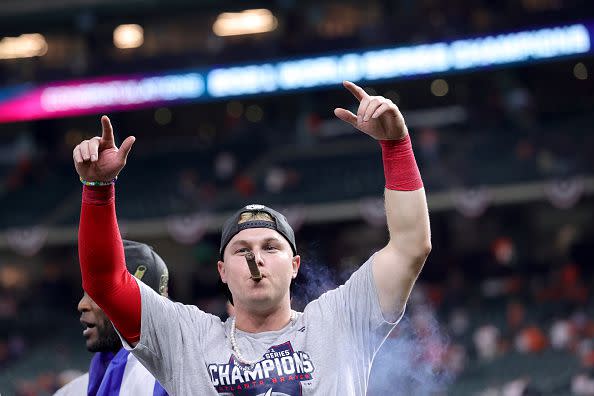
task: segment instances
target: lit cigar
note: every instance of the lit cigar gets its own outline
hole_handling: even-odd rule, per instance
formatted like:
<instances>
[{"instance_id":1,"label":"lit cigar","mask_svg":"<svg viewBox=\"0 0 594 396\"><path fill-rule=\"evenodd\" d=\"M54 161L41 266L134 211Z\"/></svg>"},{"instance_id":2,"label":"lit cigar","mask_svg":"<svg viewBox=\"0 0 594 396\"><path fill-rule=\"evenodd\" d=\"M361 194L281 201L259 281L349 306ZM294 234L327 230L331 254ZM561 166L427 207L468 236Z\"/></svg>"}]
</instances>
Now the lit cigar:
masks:
<instances>
[{"instance_id":1,"label":"lit cigar","mask_svg":"<svg viewBox=\"0 0 594 396\"><path fill-rule=\"evenodd\" d=\"M246 260L252 276L250 277L255 281L259 281L263 278L258 267L257 263L256 263L254 254L252 252L248 252L245 256Z\"/></svg>"}]
</instances>

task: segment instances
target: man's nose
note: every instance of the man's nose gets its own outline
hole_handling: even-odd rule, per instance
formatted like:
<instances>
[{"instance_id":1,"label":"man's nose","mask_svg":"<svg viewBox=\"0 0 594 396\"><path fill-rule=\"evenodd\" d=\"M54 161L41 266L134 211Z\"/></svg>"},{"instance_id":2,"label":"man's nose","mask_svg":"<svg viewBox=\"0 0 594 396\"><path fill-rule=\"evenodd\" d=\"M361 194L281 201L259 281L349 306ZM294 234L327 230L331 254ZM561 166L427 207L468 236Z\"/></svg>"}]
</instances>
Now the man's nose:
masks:
<instances>
[{"instance_id":1,"label":"man's nose","mask_svg":"<svg viewBox=\"0 0 594 396\"><path fill-rule=\"evenodd\" d=\"M78 311L82 313L90 310L91 306L90 302L91 302L90 298L85 293L81 299L80 300L77 307Z\"/></svg>"},{"instance_id":2,"label":"man's nose","mask_svg":"<svg viewBox=\"0 0 594 396\"><path fill-rule=\"evenodd\" d=\"M260 249L255 249L253 250L254 258L258 266L263 266L264 262L263 259L263 255L260 253L262 253Z\"/></svg>"}]
</instances>

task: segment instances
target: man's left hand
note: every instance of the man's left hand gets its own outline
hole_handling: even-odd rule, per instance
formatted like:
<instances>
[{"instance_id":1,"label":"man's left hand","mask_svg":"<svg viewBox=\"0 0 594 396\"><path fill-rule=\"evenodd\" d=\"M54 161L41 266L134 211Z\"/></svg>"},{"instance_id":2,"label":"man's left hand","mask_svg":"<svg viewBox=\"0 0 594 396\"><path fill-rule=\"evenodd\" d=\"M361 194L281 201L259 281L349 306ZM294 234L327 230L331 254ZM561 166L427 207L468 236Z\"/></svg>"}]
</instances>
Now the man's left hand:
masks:
<instances>
[{"instance_id":1,"label":"man's left hand","mask_svg":"<svg viewBox=\"0 0 594 396\"><path fill-rule=\"evenodd\" d=\"M334 111L335 115L342 120L349 123L359 130L367 134L377 140L394 140L404 138L408 133L404 119L397 106L390 100L381 96L370 96L360 87L353 83L345 80L343 84L357 99L360 103L356 115L349 111L343 108L336 108Z\"/></svg>"}]
</instances>

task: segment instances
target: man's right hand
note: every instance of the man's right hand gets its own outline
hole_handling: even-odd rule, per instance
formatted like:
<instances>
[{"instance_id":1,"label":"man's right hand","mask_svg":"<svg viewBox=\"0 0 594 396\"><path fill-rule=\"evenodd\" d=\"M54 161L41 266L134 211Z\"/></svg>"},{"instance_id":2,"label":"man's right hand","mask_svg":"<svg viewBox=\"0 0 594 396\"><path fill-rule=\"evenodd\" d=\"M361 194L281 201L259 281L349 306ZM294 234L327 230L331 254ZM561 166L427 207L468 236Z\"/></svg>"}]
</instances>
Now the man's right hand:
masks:
<instances>
[{"instance_id":1,"label":"man's right hand","mask_svg":"<svg viewBox=\"0 0 594 396\"><path fill-rule=\"evenodd\" d=\"M102 116L101 120L102 126L102 136L93 138L82 142L73 149L73 157L76 170L80 177L86 181L95 181L108 182L114 179L125 166L127 157L136 138L132 136L127 137L118 149L115 144L113 130L110 120L107 116Z\"/></svg>"}]
</instances>

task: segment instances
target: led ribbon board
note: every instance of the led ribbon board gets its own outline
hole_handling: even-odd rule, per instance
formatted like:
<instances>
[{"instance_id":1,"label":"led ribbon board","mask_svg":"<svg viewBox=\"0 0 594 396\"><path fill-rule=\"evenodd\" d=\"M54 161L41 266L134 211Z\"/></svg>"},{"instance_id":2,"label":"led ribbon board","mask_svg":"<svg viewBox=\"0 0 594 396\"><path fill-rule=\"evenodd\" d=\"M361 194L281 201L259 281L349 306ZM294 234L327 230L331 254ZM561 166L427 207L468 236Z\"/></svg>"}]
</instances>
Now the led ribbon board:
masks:
<instances>
[{"instance_id":1,"label":"led ribbon board","mask_svg":"<svg viewBox=\"0 0 594 396\"><path fill-rule=\"evenodd\" d=\"M9 122L73 116L153 107L173 103L206 101L248 95L269 94L333 86L345 80L356 82L369 82L445 73L556 59L590 52L594 24L573 24L568 25L420 45L387 48L261 63L247 64L218 68L190 70L149 75L117 76L48 84L35 87L28 85L0 90L0 122Z\"/></svg>"}]
</instances>

